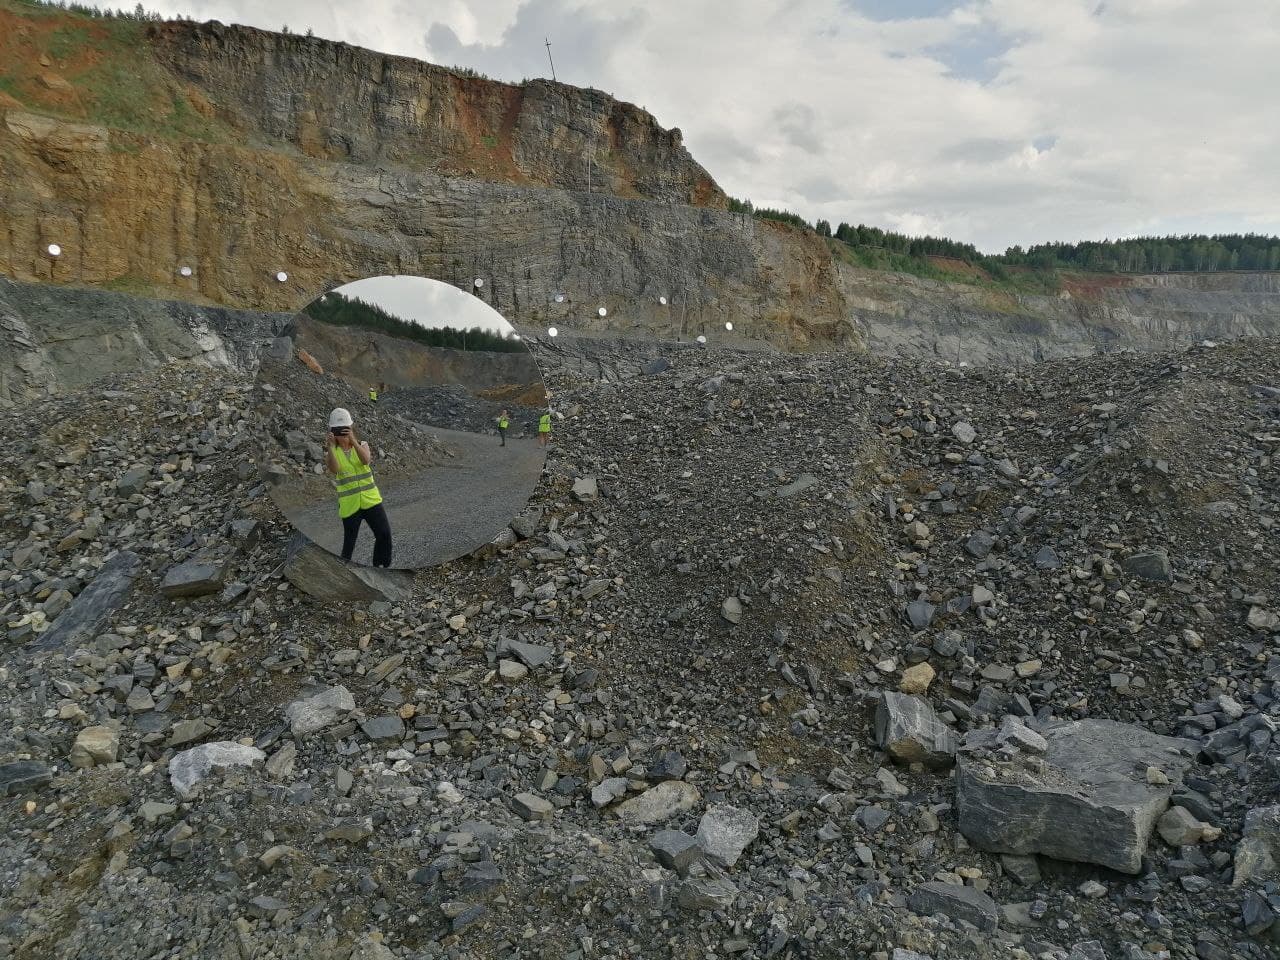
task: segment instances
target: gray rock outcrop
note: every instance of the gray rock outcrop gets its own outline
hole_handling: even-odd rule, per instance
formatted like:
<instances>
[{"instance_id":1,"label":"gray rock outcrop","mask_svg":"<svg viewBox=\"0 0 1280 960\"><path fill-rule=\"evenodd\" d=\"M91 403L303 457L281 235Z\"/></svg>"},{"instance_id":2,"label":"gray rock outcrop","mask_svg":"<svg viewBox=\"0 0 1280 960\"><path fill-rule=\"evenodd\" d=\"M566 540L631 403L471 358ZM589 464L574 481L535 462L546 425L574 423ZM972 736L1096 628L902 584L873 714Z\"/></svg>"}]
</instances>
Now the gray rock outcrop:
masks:
<instances>
[{"instance_id":1,"label":"gray rock outcrop","mask_svg":"<svg viewBox=\"0 0 1280 960\"><path fill-rule=\"evenodd\" d=\"M1097 864L1128 873L1138 873L1151 832L1195 753L1195 746L1183 740L1157 735L1135 726L1104 720L1084 720L1053 725L1040 731L1049 747L1043 758L986 752L998 736L986 730L967 735L960 750L957 772L957 811L961 833L975 846L995 853L1041 854L1064 860ZM1152 766L1163 772L1163 778L1149 777L1146 772Z\"/></svg>"}]
</instances>

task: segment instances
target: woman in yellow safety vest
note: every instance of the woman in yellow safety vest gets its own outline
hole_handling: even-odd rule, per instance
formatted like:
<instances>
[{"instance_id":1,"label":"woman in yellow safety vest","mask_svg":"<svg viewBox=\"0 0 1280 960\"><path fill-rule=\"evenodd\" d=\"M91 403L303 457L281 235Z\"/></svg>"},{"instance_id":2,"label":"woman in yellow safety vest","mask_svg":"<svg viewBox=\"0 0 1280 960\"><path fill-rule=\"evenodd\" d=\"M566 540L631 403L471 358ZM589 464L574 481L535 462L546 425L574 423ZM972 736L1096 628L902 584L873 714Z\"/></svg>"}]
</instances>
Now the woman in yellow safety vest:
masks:
<instances>
[{"instance_id":1,"label":"woman in yellow safety vest","mask_svg":"<svg viewBox=\"0 0 1280 960\"><path fill-rule=\"evenodd\" d=\"M505 436L509 426L508 410L504 409L500 413L498 419L498 427L500 438L500 445L505 447Z\"/></svg>"},{"instance_id":2,"label":"woman in yellow safety vest","mask_svg":"<svg viewBox=\"0 0 1280 960\"><path fill-rule=\"evenodd\" d=\"M356 436L351 415L345 408L334 408L329 419L329 428L324 444L326 468L333 477L338 498L339 516L343 525L342 559L351 560L362 521L368 524L375 538L372 556L373 566L389 567L392 553L392 542L390 526L371 468L372 456L369 444Z\"/></svg>"},{"instance_id":3,"label":"woman in yellow safety vest","mask_svg":"<svg viewBox=\"0 0 1280 960\"><path fill-rule=\"evenodd\" d=\"M551 430L551 414L545 411L540 417L538 427L538 440L540 445L545 446L549 438Z\"/></svg>"}]
</instances>

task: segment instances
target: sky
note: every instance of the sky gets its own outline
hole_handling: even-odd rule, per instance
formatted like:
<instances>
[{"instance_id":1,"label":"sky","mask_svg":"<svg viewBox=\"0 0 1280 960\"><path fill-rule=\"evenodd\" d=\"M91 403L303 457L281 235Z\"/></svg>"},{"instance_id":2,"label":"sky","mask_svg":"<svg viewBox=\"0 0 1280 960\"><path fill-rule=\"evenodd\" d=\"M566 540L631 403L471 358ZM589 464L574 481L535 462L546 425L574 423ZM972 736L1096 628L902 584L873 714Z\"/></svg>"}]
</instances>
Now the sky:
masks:
<instances>
[{"instance_id":1,"label":"sky","mask_svg":"<svg viewBox=\"0 0 1280 960\"><path fill-rule=\"evenodd\" d=\"M404 319L428 327L451 327L469 330L476 327L502 334L513 332L515 328L496 311L478 298L443 282L415 276L384 276L363 279L335 288L344 295L375 304Z\"/></svg>"},{"instance_id":2,"label":"sky","mask_svg":"<svg viewBox=\"0 0 1280 960\"><path fill-rule=\"evenodd\" d=\"M560 81L602 90L650 110L664 127L680 127L688 150L731 196L817 218L953 237L994 253L1014 244L1184 232L1280 232L1280 3L1275 0L416 0L363 0L355 17L347 3L312 0L153 0L145 6L167 13L303 32L448 65L468 66L501 81L548 76L547 37Z\"/></svg>"}]
</instances>

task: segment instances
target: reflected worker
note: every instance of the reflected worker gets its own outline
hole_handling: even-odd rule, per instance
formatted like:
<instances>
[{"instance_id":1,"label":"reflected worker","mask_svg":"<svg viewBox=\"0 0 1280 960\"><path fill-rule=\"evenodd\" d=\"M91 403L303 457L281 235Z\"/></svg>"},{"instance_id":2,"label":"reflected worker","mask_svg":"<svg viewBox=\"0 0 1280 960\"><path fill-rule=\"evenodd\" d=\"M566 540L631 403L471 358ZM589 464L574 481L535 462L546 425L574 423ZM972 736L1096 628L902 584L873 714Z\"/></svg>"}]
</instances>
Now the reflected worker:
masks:
<instances>
[{"instance_id":1,"label":"reflected worker","mask_svg":"<svg viewBox=\"0 0 1280 960\"><path fill-rule=\"evenodd\" d=\"M550 436L551 430L551 415L549 411L544 413L539 417L538 430L538 441L540 446L546 446Z\"/></svg>"},{"instance_id":2,"label":"reflected worker","mask_svg":"<svg viewBox=\"0 0 1280 960\"><path fill-rule=\"evenodd\" d=\"M392 554L392 540L389 522L371 470L372 454L368 442L357 439L350 411L336 407L329 417L329 430L324 443L326 468L333 477L339 504L339 515L343 525L342 559L352 559L362 520L368 524L374 535L375 541L372 553L372 566L389 567Z\"/></svg>"},{"instance_id":3,"label":"reflected worker","mask_svg":"<svg viewBox=\"0 0 1280 960\"><path fill-rule=\"evenodd\" d=\"M500 445L505 447L505 438L509 425L509 418L507 409L503 409L500 413L498 419L498 428L500 439Z\"/></svg>"}]
</instances>

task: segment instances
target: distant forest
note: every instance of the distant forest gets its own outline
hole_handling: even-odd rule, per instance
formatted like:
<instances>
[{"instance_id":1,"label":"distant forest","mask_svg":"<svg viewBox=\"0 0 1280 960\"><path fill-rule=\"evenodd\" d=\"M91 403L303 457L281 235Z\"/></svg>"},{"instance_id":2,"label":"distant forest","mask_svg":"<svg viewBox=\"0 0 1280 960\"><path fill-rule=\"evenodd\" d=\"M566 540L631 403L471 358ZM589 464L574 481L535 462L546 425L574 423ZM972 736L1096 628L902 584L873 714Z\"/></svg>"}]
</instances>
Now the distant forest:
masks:
<instances>
[{"instance_id":1,"label":"distant forest","mask_svg":"<svg viewBox=\"0 0 1280 960\"><path fill-rule=\"evenodd\" d=\"M971 244L930 236L914 237L860 224L841 223L834 230L826 219L812 224L790 211L754 207L751 202L730 198L729 211L750 214L757 218L783 222L839 241L878 260L887 255L899 255L923 261L930 256L950 257L981 267L999 279L1007 272L1002 268L1011 266L1046 271L1062 269L1114 273L1190 272L1229 270L1280 270L1280 237L1252 234L1188 235L1063 243L1059 242L1039 244L1030 247L1012 246L1001 255L984 255Z\"/></svg>"},{"instance_id":2,"label":"distant forest","mask_svg":"<svg viewBox=\"0 0 1280 960\"><path fill-rule=\"evenodd\" d=\"M357 298L351 298L336 292L331 292L314 301L303 310L305 314L316 321L341 326L349 326L372 330L391 336L411 340L433 347L485 352L522 352L527 348L511 334L502 334L475 327L468 329L449 327L424 327L390 313L378 306Z\"/></svg>"}]
</instances>

